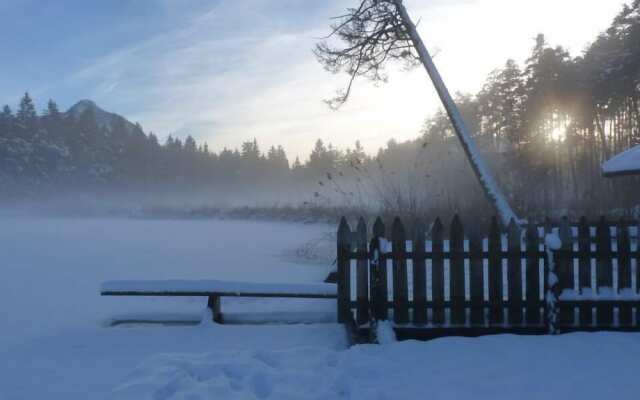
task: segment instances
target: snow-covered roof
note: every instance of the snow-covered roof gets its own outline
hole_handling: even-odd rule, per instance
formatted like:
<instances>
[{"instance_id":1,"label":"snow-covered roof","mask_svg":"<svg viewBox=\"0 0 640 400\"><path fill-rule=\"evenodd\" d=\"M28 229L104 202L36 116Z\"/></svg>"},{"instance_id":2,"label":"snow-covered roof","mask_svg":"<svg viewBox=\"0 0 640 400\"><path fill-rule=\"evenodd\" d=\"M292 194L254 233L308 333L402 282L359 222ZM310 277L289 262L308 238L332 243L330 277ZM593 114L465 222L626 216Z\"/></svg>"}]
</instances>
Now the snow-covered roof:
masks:
<instances>
[{"instance_id":1,"label":"snow-covered roof","mask_svg":"<svg viewBox=\"0 0 640 400\"><path fill-rule=\"evenodd\" d=\"M640 174L640 144L626 151L617 155L606 162L602 165L602 172L605 177Z\"/></svg>"}]
</instances>

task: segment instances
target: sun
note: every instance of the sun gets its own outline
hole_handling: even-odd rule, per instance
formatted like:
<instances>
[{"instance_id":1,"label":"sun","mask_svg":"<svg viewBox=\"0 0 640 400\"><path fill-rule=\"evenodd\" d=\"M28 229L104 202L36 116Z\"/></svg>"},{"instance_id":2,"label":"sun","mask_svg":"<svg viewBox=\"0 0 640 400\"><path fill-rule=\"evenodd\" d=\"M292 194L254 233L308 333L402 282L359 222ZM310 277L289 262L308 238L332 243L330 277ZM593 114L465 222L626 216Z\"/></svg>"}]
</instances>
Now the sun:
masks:
<instances>
[{"instance_id":1,"label":"sun","mask_svg":"<svg viewBox=\"0 0 640 400\"><path fill-rule=\"evenodd\" d=\"M566 128L559 127L555 127L551 132L551 139L554 141L560 141L565 137L566 133Z\"/></svg>"}]
</instances>

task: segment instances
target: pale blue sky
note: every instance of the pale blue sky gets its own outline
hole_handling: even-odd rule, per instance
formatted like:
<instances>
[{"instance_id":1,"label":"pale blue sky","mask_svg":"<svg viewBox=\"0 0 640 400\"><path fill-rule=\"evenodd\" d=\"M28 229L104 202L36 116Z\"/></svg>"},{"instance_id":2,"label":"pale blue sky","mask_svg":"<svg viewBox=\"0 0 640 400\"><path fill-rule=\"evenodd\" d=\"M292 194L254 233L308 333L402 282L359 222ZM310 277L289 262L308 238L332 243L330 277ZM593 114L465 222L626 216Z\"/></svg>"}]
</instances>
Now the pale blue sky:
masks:
<instances>
[{"instance_id":1,"label":"pale blue sky","mask_svg":"<svg viewBox=\"0 0 640 400\"><path fill-rule=\"evenodd\" d=\"M51 97L65 108L86 97L108 110L117 112L160 135L190 133L217 149L237 146L244 140L256 137L265 146L282 143L291 155L305 157L317 137L344 147L359 139L371 151L393 137L400 140L415 137L424 118L439 105L423 71L392 72L390 84L375 88L364 81L356 87L352 101L340 112L329 111L321 100L331 95L345 79L329 75L317 64L311 52L315 38L327 32L330 17L341 12L344 7L357 4L355 0L58 0L0 0L0 102L15 106L22 92L29 89L41 109ZM546 33L551 43L567 46L575 55L610 23L625 1L615 0L409 0L405 1L415 20L421 18L420 30L429 48L441 50L435 59L452 91L477 91L486 75L510 57L521 61L528 55L536 32Z\"/></svg>"}]
</instances>

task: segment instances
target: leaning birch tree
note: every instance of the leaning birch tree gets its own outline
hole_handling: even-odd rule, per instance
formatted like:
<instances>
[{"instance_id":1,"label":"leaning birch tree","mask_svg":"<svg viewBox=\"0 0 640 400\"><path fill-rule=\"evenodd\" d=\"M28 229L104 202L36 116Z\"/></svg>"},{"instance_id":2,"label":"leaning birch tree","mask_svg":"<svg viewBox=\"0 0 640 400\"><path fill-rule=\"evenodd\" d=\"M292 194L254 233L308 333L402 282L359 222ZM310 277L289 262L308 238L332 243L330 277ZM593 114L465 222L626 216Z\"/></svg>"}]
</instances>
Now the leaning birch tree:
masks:
<instances>
[{"instance_id":1,"label":"leaning birch tree","mask_svg":"<svg viewBox=\"0 0 640 400\"><path fill-rule=\"evenodd\" d=\"M503 224L508 225L511 219L520 222L478 151L476 144L418 32L405 7L402 0L362 0L357 8L348 8L346 13L335 18L331 33L315 47L314 52L320 63L328 70L334 73L345 72L351 76L345 88L338 92L337 96L327 101L330 107L337 109L348 100L355 78L362 77L378 82L386 81L385 65L392 60L404 63L407 67L424 66L434 85L475 174L487 197L498 213ZM335 38L341 42L341 46L335 47L327 41Z\"/></svg>"}]
</instances>

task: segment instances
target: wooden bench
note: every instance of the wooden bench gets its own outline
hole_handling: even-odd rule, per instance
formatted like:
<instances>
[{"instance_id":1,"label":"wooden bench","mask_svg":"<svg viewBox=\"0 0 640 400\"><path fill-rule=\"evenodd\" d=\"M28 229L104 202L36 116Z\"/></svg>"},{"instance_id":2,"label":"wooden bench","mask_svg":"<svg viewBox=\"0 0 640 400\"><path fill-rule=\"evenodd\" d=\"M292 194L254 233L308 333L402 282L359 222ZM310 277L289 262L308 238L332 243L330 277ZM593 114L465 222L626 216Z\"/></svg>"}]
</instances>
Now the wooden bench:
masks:
<instances>
[{"instance_id":1,"label":"wooden bench","mask_svg":"<svg viewBox=\"0 0 640 400\"><path fill-rule=\"evenodd\" d=\"M233 282L213 280L140 280L136 281L111 281L101 284L101 296L158 296L181 297L208 297L208 307L212 313L214 321L219 323L223 322L220 297L286 298L329 299L337 299L337 285L324 283L312 284L290 284Z\"/></svg>"}]
</instances>

